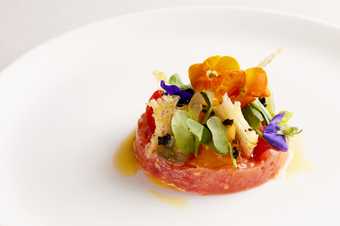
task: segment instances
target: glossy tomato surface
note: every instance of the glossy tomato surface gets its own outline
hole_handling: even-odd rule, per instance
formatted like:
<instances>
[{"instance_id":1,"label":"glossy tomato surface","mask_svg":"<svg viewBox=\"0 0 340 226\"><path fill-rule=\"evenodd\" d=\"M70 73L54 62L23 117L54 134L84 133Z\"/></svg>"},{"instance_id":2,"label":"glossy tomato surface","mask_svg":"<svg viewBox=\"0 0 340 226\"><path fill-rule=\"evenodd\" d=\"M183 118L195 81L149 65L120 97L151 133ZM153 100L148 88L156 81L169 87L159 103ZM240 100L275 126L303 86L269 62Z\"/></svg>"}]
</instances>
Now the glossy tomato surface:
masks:
<instances>
[{"instance_id":1,"label":"glossy tomato surface","mask_svg":"<svg viewBox=\"0 0 340 226\"><path fill-rule=\"evenodd\" d=\"M138 127L136 132L135 151L136 157L142 168L149 174L159 179L164 182L175 186L179 189L184 191L197 193L205 195L212 194L232 193L252 188L260 185L275 177L284 163L287 157L287 153L279 152L269 148L261 140L260 145L257 149L257 155L256 159L242 160L237 169L232 168L231 164L221 165L217 167L204 167L204 164L175 163L167 160L161 157L155 152L150 155L146 154L147 146L150 140L153 123L149 124L149 112L143 114L138 123Z\"/></svg>"}]
</instances>

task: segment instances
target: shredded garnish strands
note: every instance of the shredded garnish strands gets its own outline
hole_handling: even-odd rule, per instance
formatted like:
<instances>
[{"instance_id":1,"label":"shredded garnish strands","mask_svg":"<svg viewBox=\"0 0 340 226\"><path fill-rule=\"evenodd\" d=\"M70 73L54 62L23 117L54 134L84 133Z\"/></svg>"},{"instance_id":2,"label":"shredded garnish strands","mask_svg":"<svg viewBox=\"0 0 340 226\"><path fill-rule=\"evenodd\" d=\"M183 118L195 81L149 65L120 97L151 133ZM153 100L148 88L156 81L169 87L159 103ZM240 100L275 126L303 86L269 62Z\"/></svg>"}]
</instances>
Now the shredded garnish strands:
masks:
<instances>
[{"instance_id":1,"label":"shredded garnish strands","mask_svg":"<svg viewBox=\"0 0 340 226\"><path fill-rule=\"evenodd\" d=\"M260 67L264 67L271 63L274 58L278 56L278 55L282 53L283 49L281 48L276 49L272 54L271 54L262 60L258 65Z\"/></svg>"},{"instance_id":2,"label":"shredded garnish strands","mask_svg":"<svg viewBox=\"0 0 340 226\"><path fill-rule=\"evenodd\" d=\"M156 79L156 80L160 81L162 80L167 81L167 77L164 72L158 70L154 70L156 71L153 71L153 74Z\"/></svg>"},{"instance_id":3,"label":"shredded garnish strands","mask_svg":"<svg viewBox=\"0 0 340 226\"><path fill-rule=\"evenodd\" d=\"M179 97L177 96L173 96L165 95L160 98L156 100L153 99L149 101L148 106L152 107L153 111L153 116L156 124L155 131L150 141L147 154L149 155L154 151L157 146L158 142L158 137L161 137L166 135L167 134L171 133L171 122Z\"/></svg>"},{"instance_id":4,"label":"shredded garnish strands","mask_svg":"<svg viewBox=\"0 0 340 226\"><path fill-rule=\"evenodd\" d=\"M241 146L242 149L245 154L250 156L254 148L256 147L258 139L258 135L256 133L250 126L242 114L240 102L236 101L237 102L233 103L226 93L223 98L223 101L221 105L215 107L214 110L217 115L222 119L232 119L235 124L237 133L237 136L240 142Z\"/></svg>"},{"instance_id":5,"label":"shredded garnish strands","mask_svg":"<svg viewBox=\"0 0 340 226\"><path fill-rule=\"evenodd\" d=\"M253 67L243 71L240 68L238 62L234 58L227 56L213 56L208 58L200 64L193 64L189 69L189 75L191 86L183 84L177 74L172 75L168 80L164 72L157 70L153 72L154 77L160 81L160 85L163 90L163 96L158 99L151 99L148 104L153 110L153 116L156 125L154 133L149 144L149 153L153 153L158 144L158 138L172 133L172 119L177 108L178 107L188 113L190 117L198 122L195 122L203 128L211 115L211 110L224 122L225 126L232 122L224 121L225 119L233 120L236 131L236 139L240 147L240 151L247 156L251 157L253 151L258 143L258 134L263 135L264 139L279 151L286 151L288 148L285 137L296 135L300 131L295 127L291 127L280 125L281 118L278 122L271 123L272 117L279 117L268 113L268 109L256 98L270 97L270 94L267 83L267 75L263 68L272 62L284 49L278 48L259 63L257 67ZM180 149L187 153L191 153L199 147L200 142L192 142L193 135L188 132L176 137L176 134L174 134L177 145L183 144ZM196 112L191 111L191 103L200 92L205 98L203 94L210 92L216 96L204 101L210 106L204 107L200 102ZM242 78L246 75L247 79L240 79L236 78L235 81L228 81L234 79L223 74L223 71L232 69L238 71L234 76ZM256 112L251 111L244 115L242 108L249 104L255 108ZM178 131L185 130L188 126L184 118L180 123L181 127ZM229 97L228 92L233 90L241 90ZM229 88L224 82L227 81L232 84ZM219 84L224 84L227 88L221 88ZM220 97L223 96L223 100L220 104ZM219 100L214 105L214 99ZM260 125L265 129L260 131ZM221 150L226 149L224 146Z\"/></svg>"},{"instance_id":6,"label":"shredded garnish strands","mask_svg":"<svg viewBox=\"0 0 340 226\"><path fill-rule=\"evenodd\" d=\"M165 135L170 133L171 127L171 120L177 104L179 98L176 96L171 96L165 95L160 98L156 100L151 100L148 105L152 107L153 109L153 116L155 120L156 125L155 134L157 134L157 136L165 136Z\"/></svg>"}]
</instances>

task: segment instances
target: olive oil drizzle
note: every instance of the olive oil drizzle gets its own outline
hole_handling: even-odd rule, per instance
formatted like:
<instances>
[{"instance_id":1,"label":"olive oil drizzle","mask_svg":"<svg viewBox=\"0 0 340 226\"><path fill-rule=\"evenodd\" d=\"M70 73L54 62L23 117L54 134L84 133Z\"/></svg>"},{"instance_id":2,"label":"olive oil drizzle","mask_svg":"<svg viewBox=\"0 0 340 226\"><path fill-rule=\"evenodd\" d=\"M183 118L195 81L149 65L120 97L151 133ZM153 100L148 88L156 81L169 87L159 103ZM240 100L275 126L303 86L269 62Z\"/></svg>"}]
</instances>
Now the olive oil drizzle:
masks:
<instances>
[{"instance_id":1,"label":"olive oil drizzle","mask_svg":"<svg viewBox=\"0 0 340 226\"><path fill-rule=\"evenodd\" d=\"M135 131L133 131L123 140L114 154L113 158L114 166L121 175L126 176L131 176L136 175L140 167L135 157L133 143L134 145L135 135Z\"/></svg>"}]
</instances>

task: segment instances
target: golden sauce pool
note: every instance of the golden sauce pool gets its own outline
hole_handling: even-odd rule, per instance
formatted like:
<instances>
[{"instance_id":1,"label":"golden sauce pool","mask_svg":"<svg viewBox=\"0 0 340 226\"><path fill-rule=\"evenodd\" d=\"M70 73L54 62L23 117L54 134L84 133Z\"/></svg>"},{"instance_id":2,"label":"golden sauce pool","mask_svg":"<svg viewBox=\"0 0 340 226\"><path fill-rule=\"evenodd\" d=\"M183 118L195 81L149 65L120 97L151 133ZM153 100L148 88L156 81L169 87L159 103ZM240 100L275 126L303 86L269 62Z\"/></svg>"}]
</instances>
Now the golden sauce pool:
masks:
<instances>
[{"instance_id":1,"label":"golden sauce pool","mask_svg":"<svg viewBox=\"0 0 340 226\"><path fill-rule=\"evenodd\" d=\"M139 166L134 153L134 149L135 131L133 131L123 140L114 154L113 158L113 162L115 167L120 174L126 176L132 176L136 174L139 169Z\"/></svg>"},{"instance_id":2,"label":"golden sauce pool","mask_svg":"<svg viewBox=\"0 0 340 226\"><path fill-rule=\"evenodd\" d=\"M300 134L290 140L289 144L290 146L289 150L291 155L292 155L289 163L286 170L286 174L288 177L296 174L301 173L308 171L309 171L313 168L311 162L306 159L303 152L303 140Z\"/></svg>"},{"instance_id":3,"label":"golden sauce pool","mask_svg":"<svg viewBox=\"0 0 340 226\"><path fill-rule=\"evenodd\" d=\"M140 167L135 157L133 144L135 139L135 131L133 131L123 140L114 154L113 158L113 162L115 167L120 174L126 176L132 176L136 174ZM303 153L303 138L299 135L291 139L289 144L290 146L291 158L286 169L286 175L289 176L304 172L309 171L313 168L311 162L306 159ZM150 182L159 187L164 188L169 188L176 189L171 185L167 184L152 176L148 176Z\"/></svg>"},{"instance_id":4,"label":"golden sauce pool","mask_svg":"<svg viewBox=\"0 0 340 226\"><path fill-rule=\"evenodd\" d=\"M119 173L124 176L134 176L138 171L140 167L135 157L134 151L135 131L134 131L126 137L121 143L118 148L115 152L113 156L113 162L114 166ZM186 205L187 201L183 198L172 195L166 194L166 193L154 190L147 191L155 198L161 202L169 205L175 207L182 207ZM154 177L149 175L148 178L151 183L160 188L165 189L163 188L170 189L176 189L175 187L164 182Z\"/></svg>"},{"instance_id":5,"label":"golden sauce pool","mask_svg":"<svg viewBox=\"0 0 340 226\"><path fill-rule=\"evenodd\" d=\"M158 187L163 188L175 190L179 190L175 185L169 184L165 182L164 182L157 178L153 176L149 175L148 174L148 178L150 182Z\"/></svg>"},{"instance_id":6,"label":"golden sauce pool","mask_svg":"<svg viewBox=\"0 0 340 226\"><path fill-rule=\"evenodd\" d=\"M135 132L132 132L130 135L123 140L114 154L113 158L113 162L114 166L121 175L126 176L131 176L136 175L136 174L140 168L140 167L135 157L134 150ZM168 184L155 177L151 175L147 175L147 177L150 182L158 187L162 188L173 189L177 189L175 185Z\"/></svg>"},{"instance_id":7,"label":"golden sauce pool","mask_svg":"<svg viewBox=\"0 0 340 226\"><path fill-rule=\"evenodd\" d=\"M166 194L153 190L149 190L150 194L156 198L163 203L176 207L183 207L187 205L187 200L180 197L174 196L173 196Z\"/></svg>"},{"instance_id":8,"label":"golden sauce pool","mask_svg":"<svg viewBox=\"0 0 340 226\"><path fill-rule=\"evenodd\" d=\"M115 167L120 174L124 176L131 176L135 175L138 171L140 167L135 157L134 150L135 131L133 131L123 140L114 154L113 158L113 162ZM301 136L297 136L290 141L290 146L291 158L286 170L286 174L288 177L311 170L312 166L311 162L306 159L303 153L303 144ZM187 201L180 197L173 196L154 190L149 190L149 193L160 201L169 205L177 207L182 207L186 205ZM149 181L153 184L160 188L173 189L177 188L164 182L152 176L148 176Z\"/></svg>"},{"instance_id":9,"label":"golden sauce pool","mask_svg":"<svg viewBox=\"0 0 340 226\"><path fill-rule=\"evenodd\" d=\"M181 197L176 196L165 193L165 191L160 192L153 189L150 189L149 192L150 194L161 202L172 206L175 207L183 207L187 205L187 200ZM156 186L163 189L178 190L176 191L180 190L174 185L165 183L157 178L150 175L148 175L148 178L151 183Z\"/></svg>"}]
</instances>

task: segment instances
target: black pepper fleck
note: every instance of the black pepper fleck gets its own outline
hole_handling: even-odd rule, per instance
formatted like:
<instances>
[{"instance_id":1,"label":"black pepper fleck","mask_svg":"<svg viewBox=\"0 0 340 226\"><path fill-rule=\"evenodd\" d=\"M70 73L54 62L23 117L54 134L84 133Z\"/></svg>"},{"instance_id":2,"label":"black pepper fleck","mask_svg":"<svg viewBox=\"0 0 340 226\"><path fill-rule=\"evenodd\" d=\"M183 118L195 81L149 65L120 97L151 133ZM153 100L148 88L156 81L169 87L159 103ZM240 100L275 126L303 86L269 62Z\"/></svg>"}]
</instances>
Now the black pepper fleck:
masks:
<instances>
[{"instance_id":1,"label":"black pepper fleck","mask_svg":"<svg viewBox=\"0 0 340 226\"><path fill-rule=\"evenodd\" d=\"M236 160L239 156L239 150L238 149L234 147L233 150L233 156Z\"/></svg>"},{"instance_id":2,"label":"black pepper fleck","mask_svg":"<svg viewBox=\"0 0 340 226\"><path fill-rule=\"evenodd\" d=\"M171 140L171 135L169 134L165 134L167 135L160 137L162 136L158 137L158 145L165 145L169 144Z\"/></svg>"},{"instance_id":3,"label":"black pepper fleck","mask_svg":"<svg viewBox=\"0 0 340 226\"><path fill-rule=\"evenodd\" d=\"M231 119L226 119L223 121L223 125L228 126L232 125L233 124L233 120Z\"/></svg>"},{"instance_id":4,"label":"black pepper fleck","mask_svg":"<svg viewBox=\"0 0 340 226\"><path fill-rule=\"evenodd\" d=\"M259 97L259 100L262 104L263 106L267 107L266 98L265 97L261 97L260 99Z\"/></svg>"},{"instance_id":5,"label":"black pepper fleck","mask_svg":"<svg viewBox=\"0 0 340 226\"><path fill-rule=\"evenodd\" d=\"M176 105L178 107L182 107L187 103L185 103L178 101Z\"/></svg>"}]
</instances>

